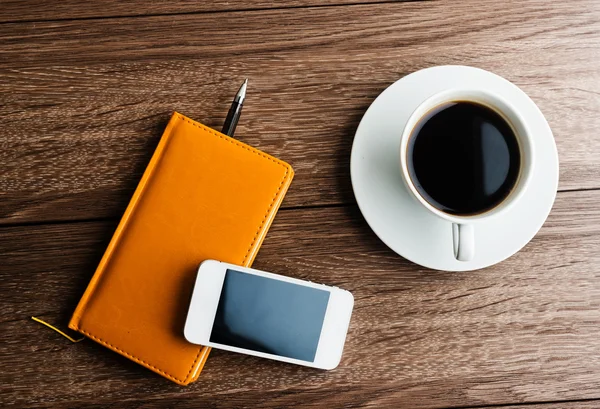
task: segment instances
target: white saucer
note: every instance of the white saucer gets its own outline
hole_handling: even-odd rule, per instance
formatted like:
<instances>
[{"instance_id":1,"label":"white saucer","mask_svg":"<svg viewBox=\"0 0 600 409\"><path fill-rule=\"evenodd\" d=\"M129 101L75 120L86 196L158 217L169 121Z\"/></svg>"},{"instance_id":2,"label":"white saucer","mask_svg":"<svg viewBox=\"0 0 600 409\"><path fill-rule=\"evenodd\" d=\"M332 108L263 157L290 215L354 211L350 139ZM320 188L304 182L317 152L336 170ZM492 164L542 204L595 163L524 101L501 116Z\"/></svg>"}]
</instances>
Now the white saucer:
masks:
<instances>
[{"instance_id":1,"label":"white saucer","mask_svg":"<svg viewBox=\"0 0 600 409\"><path fill-rule=\"evenodd\" d=\"M551 130L542 113L532 100L518 87L501 77L480 69L462 66L439 66L418 71L397 81L380 94L365 113L356 132L351 155L351 175L353 188L359 207L367 222L380 239L394 251L410 261L433 269L455 271L467 271L491 266L513 255L532 239L546 220L555 199L558 183L558 154ZM479 222L475 230L475 257L467 262L455 260L454 254L451 223L433 215L419 204L410 194L402 182L399 161L399 144L404 124L417 106L435 93L458 86L473 89L481 88L497 94L512 104L521 114L534 137L534 147L536 159L530 183L521 200L504 215Z\"/></svg>"}]
</instances>

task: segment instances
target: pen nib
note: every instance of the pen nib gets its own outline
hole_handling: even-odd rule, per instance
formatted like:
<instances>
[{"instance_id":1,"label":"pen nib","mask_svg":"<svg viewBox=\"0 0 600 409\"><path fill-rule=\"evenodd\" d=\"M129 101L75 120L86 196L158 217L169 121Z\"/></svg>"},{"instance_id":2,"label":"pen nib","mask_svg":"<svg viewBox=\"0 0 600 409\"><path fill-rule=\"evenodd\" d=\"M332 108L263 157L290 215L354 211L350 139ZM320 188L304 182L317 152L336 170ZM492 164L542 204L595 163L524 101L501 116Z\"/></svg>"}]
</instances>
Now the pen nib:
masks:
<instances>
[{"instance_id":1,"label":"pen nib","mask_svg":"<svg viewBox=\"0 0 600 409\"><path fill-rule=\"evenodd\" d=\"M244 83L242 84L237 93L235 99L235 101L241 104L245 98L246 94L247 85L248 83L248 79L245 79Z\"/></svg>"}]
</instances>

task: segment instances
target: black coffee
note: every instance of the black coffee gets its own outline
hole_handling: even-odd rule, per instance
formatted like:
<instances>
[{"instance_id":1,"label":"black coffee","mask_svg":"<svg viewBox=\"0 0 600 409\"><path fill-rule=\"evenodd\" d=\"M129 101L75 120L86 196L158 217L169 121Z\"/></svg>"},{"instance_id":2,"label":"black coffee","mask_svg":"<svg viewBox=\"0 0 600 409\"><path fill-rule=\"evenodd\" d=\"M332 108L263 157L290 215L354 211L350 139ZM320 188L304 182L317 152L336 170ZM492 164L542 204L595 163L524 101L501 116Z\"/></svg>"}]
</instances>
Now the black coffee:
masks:
<instances>
[{"instance_id":1,"label":"black coffee","mask_svg":"<svg viewBox=\"0 0 600 409\"><path fill-rule=\"evenodd\" d=\"M516 136L508 123L495 111L485 106L472 102L456 101L441 105L428 112L415 127L408 143L407 160L410 177L420 194L433 206L445 212L457 215L467 215L485 212L496 206L506 198L517 181L521 164L519 145Z\"/></svg>"}]
</instances>

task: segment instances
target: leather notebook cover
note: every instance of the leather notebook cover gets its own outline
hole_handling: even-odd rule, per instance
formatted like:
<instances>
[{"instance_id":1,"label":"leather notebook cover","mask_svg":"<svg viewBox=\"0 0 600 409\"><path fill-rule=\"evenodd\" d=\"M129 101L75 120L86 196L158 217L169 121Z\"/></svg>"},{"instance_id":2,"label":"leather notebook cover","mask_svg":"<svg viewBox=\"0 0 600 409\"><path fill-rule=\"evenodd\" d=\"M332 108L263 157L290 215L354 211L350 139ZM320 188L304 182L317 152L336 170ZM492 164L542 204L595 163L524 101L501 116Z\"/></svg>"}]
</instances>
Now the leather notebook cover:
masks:
<instances>
[{"instance_id":1,"label":"leather notebook cover","mask_svg":"<svg viewBox=\"0 0 600 409\"><path fill-rule=\"evenodd\" d=\"M144 366L181 385L186 385L198 378L210 349L187 342L182 334L198 265L207 258L247 266L252 263L292 179L294 171L288 164L181 115L174 113L91 281L73 315L69 327Z\"/></svg>"}]
</instances>

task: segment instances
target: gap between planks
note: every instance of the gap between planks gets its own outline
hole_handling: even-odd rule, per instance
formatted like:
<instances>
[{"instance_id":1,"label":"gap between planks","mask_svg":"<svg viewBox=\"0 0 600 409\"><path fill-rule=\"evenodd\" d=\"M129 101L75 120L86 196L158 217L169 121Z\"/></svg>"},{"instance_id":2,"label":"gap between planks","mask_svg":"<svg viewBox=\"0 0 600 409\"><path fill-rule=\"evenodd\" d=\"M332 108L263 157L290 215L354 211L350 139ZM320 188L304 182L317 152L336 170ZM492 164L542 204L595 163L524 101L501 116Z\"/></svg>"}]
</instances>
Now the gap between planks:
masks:
<instances>
[{"instance_id":1,"label":"gap between planks","mask_svg":"<svg viewBox=\"0 0 600 409\"><path fill-rule=\"evenodd\" d=\"M273 7L254 7L234 9L208 10L187 11L168 13L155 13L124 15L94 16L63 18L36 19L0 21L0 25L9 24L25 24L47 22L64 22L75 21L98 20L123 19L130 19L150 17L182 16L187 15L215 14L230 13L255 12L278 10L286 10L316 8L351 7L353 6L378 5L393 3L399 3L436 2L442 0L383 0L379 1L360 1L349 3L319 4L296 5Z\"/></svg>"},{"instance_id":2,"label":"gap between planks","mask_svg":"<svg viewBox=\"0 0 600 409\"><path fill-rule=\"evenodd\" d=\"M0 228L36 226L48 225L84 223L103 222L117 222L121 217L99 217L97 218L67 219L62 219L38 221L15 222L15 223L0 221ZM346 207L357 206L357 202L353 201L343 203L315 205L281 207L277 212L282 212L302 210L315 209L337 208ZM563 193L582 192L595 191L600 190L600 188L583 188L579 189L558 189L557 194Z\"/></svg>"}]
</instances>

